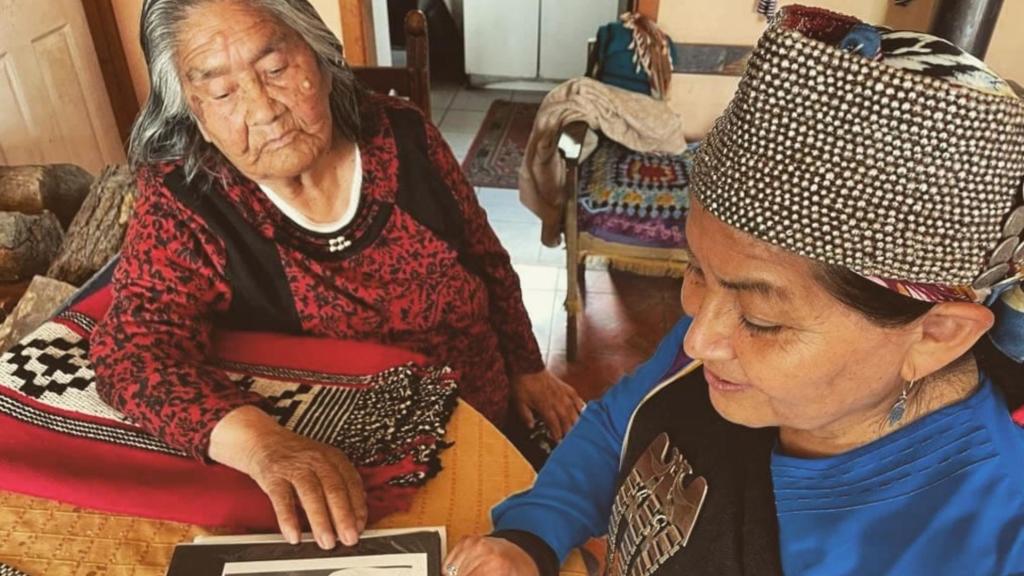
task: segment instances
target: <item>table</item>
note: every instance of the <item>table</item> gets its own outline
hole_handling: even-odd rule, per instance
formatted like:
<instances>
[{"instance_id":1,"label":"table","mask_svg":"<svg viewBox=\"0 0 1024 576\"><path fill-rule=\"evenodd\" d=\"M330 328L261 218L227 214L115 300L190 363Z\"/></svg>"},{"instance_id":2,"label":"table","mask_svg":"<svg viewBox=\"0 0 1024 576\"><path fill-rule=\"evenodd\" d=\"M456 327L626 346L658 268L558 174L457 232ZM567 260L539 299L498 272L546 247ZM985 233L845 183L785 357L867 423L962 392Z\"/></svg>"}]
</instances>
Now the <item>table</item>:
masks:
<instances>
[{"instance_id":1,"label":"table","mask_svg":"<svg viewBox=\"0 0 1024 576\"><path fill-rule=\"evenodd\" d=\"M109 514L9 492L0 492L0 561L35 576L163 576L175 544L190 541L197 535L224 532L192 525ZM536 476L529 464L496 428L470 406L460 403L449 424L446 438L455 444L442 454L443 470L418 493L409 511L384 518L372 527L381 528L445 525L450 548L464 536L489 532L491 528L489 513L491 507L508 495L529 487ZM580 552L573 552L562 569L561 576L587 576Z\"/></svg>"}]
</instances>

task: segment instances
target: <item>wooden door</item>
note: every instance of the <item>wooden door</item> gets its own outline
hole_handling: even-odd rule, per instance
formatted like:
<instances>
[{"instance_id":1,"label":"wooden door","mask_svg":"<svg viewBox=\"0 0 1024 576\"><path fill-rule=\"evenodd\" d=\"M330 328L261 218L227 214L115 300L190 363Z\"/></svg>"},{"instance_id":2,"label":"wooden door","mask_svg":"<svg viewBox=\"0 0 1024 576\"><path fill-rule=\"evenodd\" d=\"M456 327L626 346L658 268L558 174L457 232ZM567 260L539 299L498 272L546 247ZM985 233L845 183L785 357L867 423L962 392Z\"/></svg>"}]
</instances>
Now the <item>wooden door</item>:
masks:
<instances>
[{"instance_id":1,"label":"wooden door","mask_svg":"<svg viewBox=\"0 0 1024 576\"><path fill-rule=\"evenodd\" d=\"M124 151L82 5L82 0L0 0L0 164L74 163L96 174L106 165L125 161Z\"/></svg>"}]
</instances>

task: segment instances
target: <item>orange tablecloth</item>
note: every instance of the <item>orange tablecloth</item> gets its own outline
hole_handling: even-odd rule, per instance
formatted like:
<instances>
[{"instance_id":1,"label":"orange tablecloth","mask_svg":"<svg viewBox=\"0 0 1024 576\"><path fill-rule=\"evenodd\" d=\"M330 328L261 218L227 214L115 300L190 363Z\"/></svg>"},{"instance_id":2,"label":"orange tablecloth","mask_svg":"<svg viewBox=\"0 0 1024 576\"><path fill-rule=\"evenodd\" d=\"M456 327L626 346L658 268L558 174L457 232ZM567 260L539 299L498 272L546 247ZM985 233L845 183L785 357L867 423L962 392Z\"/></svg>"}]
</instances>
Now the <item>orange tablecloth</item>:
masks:
<instances>
[{"instance_id":1,"label":"orange tablecloth","mask_svg":"<svg viewBox=\"0 0 1024 576\"><path fill-rule=\"evenodd\" d=\"M163 576L175 544L192 540L197 535L217 532L196 526L95 512L51 501L0 491L0 560L33 576ZM534 478L534 471L503 435L470 406L460 403L449 425L447 438L456 444L441 455L444 469L420 491L410 511L385 518L372 527L384 528L442 525L447 526L449 547L466 535L486 533L491 529L489 509L506 496L530 486ZM579 554L574 552L562 570L563 576L586 576L586 570Z\"/></svg>"}]
</instances>

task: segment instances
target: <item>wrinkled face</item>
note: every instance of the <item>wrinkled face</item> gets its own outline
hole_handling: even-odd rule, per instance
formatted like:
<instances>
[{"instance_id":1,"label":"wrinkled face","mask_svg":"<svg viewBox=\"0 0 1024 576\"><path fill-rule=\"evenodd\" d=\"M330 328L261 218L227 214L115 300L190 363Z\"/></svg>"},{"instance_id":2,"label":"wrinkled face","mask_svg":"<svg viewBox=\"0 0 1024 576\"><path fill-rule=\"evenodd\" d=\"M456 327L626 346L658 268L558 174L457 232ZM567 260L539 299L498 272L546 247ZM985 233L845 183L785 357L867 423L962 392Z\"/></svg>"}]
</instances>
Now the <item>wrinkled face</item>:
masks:
<instances>
[{"instance_id":1,"label":"wrinkled face","mask_svg":"<svg viewBox=\"0 0 1024 576\"><path fill-rule=\"evenodd\" d=\"M902 382L899 372L911 343L910 328L880 328L827 293L812 277L811 261L760 241L729 226L707 213L694 198L685 231L694 260L684 279L683 308L694 320L685 340L685 351L691 358L703 360L712 403L718 412L730 421L752 427L778 426L807 431L837 430L863 422L863 415L887 411Z\"/></svg>"},{"instance_id":2,"label":"wrinkled face","mask_svg":"<svg viewBox=\"0 0 1024 576\"><path fill-rule=\"evenodd\" d=\"M330 82L321 72L314 54L300 36L271 16L242 2L227 0L203 3L191 9L179 28L177 66L184 91L204 137L247 177L256 180L293 177L310 168L316 160L330 148L333 133L329 103Z\"/></svg>"}]
</instances>

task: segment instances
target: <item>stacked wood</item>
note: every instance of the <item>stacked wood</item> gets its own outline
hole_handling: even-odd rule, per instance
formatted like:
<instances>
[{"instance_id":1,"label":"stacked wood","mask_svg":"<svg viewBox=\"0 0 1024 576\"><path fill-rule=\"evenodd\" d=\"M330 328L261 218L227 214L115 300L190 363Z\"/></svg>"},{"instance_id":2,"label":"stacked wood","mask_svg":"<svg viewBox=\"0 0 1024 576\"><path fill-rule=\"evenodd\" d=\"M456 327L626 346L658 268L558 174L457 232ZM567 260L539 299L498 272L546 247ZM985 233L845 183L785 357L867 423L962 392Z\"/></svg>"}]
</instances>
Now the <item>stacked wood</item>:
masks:
<instances>
[{"instance_id":1,"label":"stacked wood","mask_svg":"<svg viewBox=\"0 0 1024 576\"><path fill-rule=\"evenodd\" d=\"M45 273L50 263L59 250L63 237L61 226L55 215L49 212L38 214L26 214L15 212L0 212L0 284L11 284L26 280L35 275Z\"/></svg>"},{"instance_id":2,"label":"stacked wood","mask_svg":"<svg viewBox=\"0 0 1024 576\"><path fill-rule=\"evenodd\" d=\"M0 166L0 322L0 349L8 347L49 317L57 306L119 250L134 197L134 186L125 167L111 167L105 170L100 180L96 180L84 169L71 164L37 166ZM52 268L59 279L41 277Z\"/></svg>"},{"instance_id":3,"label":"stacked wood","mask_svg":"<svg viewBox=\"0 0 1024 576\"><path fill-rule=\"evenodd\" d=\"M24 281L8 284L0 284L0 324L4 321L14 308L29 285L29 281Z\"/></svg>"},{"instance_id":4,"label":"stacked wood","mask_svg":"<svg viewBox=\"0 0 1024 576\"><path fill-rule=\"evenodd\" d=\"M92 175L78 166L67 164L52 165L0 166L0 211L40 214L45 211L53 212L64 228L69 225L85 199L93 180Z\"/></svg>"},{"instance_id":5,"label":"stacked wood","mask_svg":"<svg viewBox=\"0 0 1024 576\"><path fill-rule=\"evenodd\" d=\"M0 353L8 349L52 317L62 303L66 301L76 290L75 286L37 275L31 282L27 290L11 313L0 327Z\"/></svg>"},{"instance_id":6,"label":"stacked wood","mask_svg":"<svg viewBox=\"0 0 1024 576\"><path fill-rule=\"evenodd\" d=\"M75 285L81 285L104 266L120 249L131 213L135 195L135 181L128 166L107 166L93 184L88 195L67 231L66 238L58 254L47 271L47 276Z\"/></svg>"}]
</instances>

